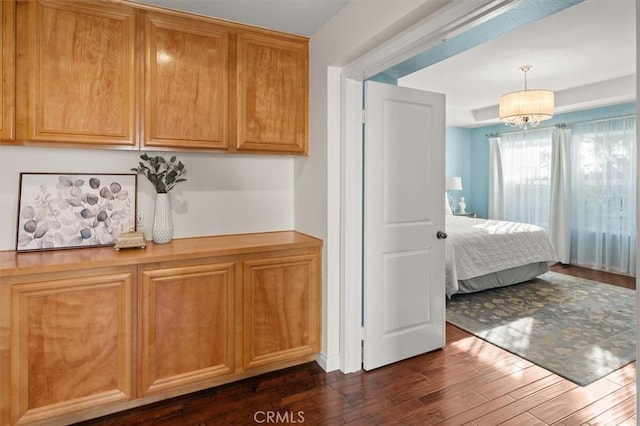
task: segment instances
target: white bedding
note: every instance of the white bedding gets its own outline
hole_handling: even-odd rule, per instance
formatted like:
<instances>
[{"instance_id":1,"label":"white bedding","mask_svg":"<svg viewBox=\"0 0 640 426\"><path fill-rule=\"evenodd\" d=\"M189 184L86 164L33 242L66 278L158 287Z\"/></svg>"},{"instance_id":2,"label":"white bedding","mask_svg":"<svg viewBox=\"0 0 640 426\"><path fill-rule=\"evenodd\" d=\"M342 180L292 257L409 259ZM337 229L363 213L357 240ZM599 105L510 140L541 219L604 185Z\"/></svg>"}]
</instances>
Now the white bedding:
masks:
<instances>
[{"instance_id":1,"label":"white bedding","mask_svg":"<svg viewBox=\"0 0 640 426\"><path fill-rule=\"evenodd\" d=\"M464 280L536 262L546 262L555 263L556 259L555 251L545 230L541 227L529 224L446 215L446 230L448 237L445 242L446 252L446 279L447 295L450 296L458 291L458 280Z\"/></svg>"}]
</instances>

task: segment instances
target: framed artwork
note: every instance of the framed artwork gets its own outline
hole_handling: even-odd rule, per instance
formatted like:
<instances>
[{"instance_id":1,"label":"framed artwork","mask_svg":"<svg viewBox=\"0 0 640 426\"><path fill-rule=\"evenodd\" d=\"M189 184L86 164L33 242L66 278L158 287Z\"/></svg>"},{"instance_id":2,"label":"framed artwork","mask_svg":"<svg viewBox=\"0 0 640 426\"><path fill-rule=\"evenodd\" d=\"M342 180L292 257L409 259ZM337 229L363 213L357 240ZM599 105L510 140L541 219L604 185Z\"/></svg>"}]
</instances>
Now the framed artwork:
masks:
<instances>
[{"instance_id":1,"label":"framed artwork","mask_svg":"<svg viewBox=\"0 0 640 426\"><path fill-rule=\"evenodd\" d=\"M129 174L21 173L19 198L16 252L106 246L115 245L117 236L122 232L127 232L135 229L137 182L137 174Z\"/></svg>"}]
</instances>

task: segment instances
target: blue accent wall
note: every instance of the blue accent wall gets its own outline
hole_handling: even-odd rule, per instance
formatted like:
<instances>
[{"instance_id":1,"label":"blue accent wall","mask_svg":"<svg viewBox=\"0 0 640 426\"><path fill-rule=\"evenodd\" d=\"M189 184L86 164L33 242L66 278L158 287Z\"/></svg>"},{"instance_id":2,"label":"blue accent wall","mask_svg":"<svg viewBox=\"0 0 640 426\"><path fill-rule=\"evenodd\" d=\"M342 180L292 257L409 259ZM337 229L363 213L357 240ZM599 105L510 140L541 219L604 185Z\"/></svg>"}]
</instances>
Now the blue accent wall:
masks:
<instances>
[{"instance_id":1,"label":"blue accent wall","mask_svg":"<svg viewBox=\"0 0 640 426\"><path fill-rule=\"evenodd\" d=\"M391 85L397 86L398 84L398 79L385 73L380 73L367 80L369 80L374 81Z\"/></svg>"},{"instance_id":2,"label":"blue accent wall","mask_svg":"<svg viewBox=\"0 0 640 426\"><path fill-rule=\"evenodd\" d=\"M457 191L454 195L454 206L457 211L457 203L460 197L465 197L465 201L470 207L470 201L468 197L472 193L471 188L471 157L470 142L471 134L470 129L455 127L446 127L446 176L459 176L462 180L462 191ZM466 211L471 211L468 207Z\"/></svg>"},{"instance_id":3,"label":"blue accent wall","mask_svg":"<svg viewBox=\"0 0 640 426\"><path fill-rule=\"evenodd\" d=\"M446 131L446 176L461 176L463 181L463 191L456 195L465 196L468 211L476 212L479 217L487 218L488 211L489 144L486 135L492 133L506 133L516 130L501 124L470 129L466 128L448 127ZM540 127L547 127L562 123L570 124L576 122L627 115L636 113L636 102L632 102L612 106L559 114L541 124Z\"/></svg>"}]
</instances>

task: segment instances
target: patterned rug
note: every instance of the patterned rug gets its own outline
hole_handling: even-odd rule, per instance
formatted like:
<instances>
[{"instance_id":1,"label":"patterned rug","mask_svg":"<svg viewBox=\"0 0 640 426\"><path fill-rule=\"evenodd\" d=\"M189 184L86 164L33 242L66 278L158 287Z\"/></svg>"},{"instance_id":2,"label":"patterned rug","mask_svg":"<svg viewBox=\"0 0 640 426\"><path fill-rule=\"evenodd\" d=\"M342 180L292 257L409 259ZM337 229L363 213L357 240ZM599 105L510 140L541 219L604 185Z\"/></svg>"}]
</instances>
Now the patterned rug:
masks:
<instances>
[{"instance_id":1,"label":"patterned rug","mask_svg":"<svg viewBox=\"0 0 640 426\"><path fill-rule=\"evenodd\" d=\"M447 321L452 324L582 386L586 385L635 360L636 333L635 328L635 291L589 280L552 272L548 272L535 279L525 283L476 293L454 295L447 303Z\"/></svg>"}]
</instances>

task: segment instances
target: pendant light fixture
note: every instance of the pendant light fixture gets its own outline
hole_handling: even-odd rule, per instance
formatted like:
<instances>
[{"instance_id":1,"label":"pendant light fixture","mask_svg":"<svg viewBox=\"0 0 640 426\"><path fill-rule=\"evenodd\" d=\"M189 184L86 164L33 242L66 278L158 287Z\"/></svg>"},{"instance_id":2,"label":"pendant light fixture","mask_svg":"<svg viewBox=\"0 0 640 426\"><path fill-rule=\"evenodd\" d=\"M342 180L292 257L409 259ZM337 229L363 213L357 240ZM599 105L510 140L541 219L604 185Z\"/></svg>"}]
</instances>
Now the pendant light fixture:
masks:
<instances>
[{"instance_id":1,"label":"pendant light fixture","mask_svg":"<svg viewBox=\"0 0 640 426\"><path fill-rule=\"evenodd\" d=\"M524 128L537 126L542 121L549 119L553 116L554 104L554 94L552 91L535 89L531 90L527 89L527 72L533 67L529 65L520 66L520 69L524 74L524 90L508 93L500 97L499 112L499 117L507 126Z\"/></svg>"}]
</instances>

